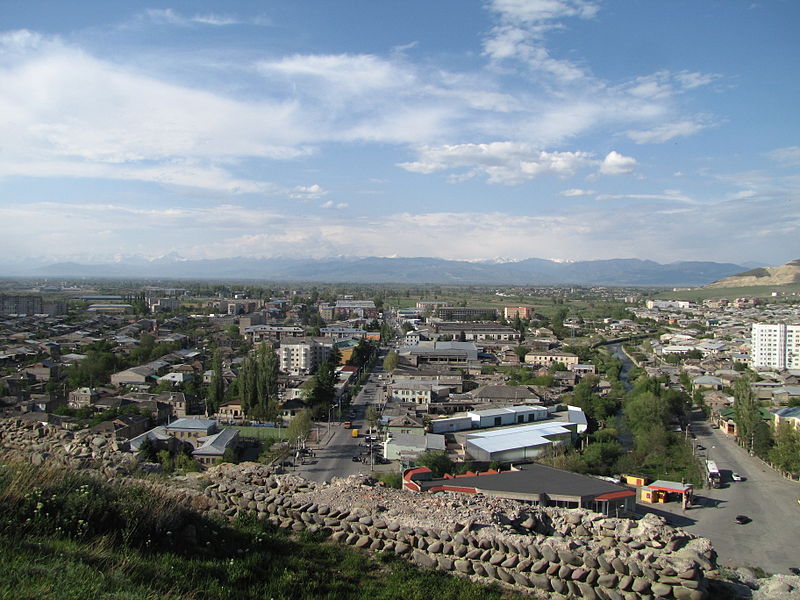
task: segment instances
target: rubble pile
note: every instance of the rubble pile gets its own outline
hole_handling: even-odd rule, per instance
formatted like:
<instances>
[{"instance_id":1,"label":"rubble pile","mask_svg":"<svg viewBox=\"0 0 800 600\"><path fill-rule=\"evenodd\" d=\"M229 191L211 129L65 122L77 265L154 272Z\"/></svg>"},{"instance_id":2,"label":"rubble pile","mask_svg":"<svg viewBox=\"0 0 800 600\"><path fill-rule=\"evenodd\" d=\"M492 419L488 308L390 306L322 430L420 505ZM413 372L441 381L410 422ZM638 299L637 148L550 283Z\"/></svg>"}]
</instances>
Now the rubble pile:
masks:
<instances>
[{"instance_id":1,"label":"rubble pile","mask_svg":"<svg viewBox=\"0 0 800 600\"><path fill-rule=\"evenodd\" d=\"M707 571L716 570L715 554L709 542L670 527L662 519L651 514L638 521L605 517L585 510L524 506L509 500L463 496L448 492L426 495L372 486L369 479L359 475L319 486L294 475L275 475L267 466L251 465L218 465L207 472L209 482L203 493L212 503L211 511L231 518L243 511L251 511L276 526L297 531L327 529L333 540L367 550L389 552L406 557L424 567L447 571L483 580L499 581L511 586L590 599L668 598L698 600L708 597Z\"/></svg>"}]
</instances>

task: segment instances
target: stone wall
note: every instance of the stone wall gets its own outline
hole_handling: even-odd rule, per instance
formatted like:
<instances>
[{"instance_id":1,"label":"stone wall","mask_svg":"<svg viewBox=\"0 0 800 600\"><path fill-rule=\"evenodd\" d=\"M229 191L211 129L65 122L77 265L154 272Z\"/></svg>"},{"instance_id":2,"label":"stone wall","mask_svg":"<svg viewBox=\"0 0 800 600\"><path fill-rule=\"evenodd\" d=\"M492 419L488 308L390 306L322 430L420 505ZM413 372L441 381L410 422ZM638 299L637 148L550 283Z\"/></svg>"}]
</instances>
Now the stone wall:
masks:
<instances>
[{"instance_id":1,"label":"stone wall","mask_svg":"<svg viewBox=\"0 0 800 600\"><path fill-rule=\"evenodd\" d=\"M715 554L710 542L666 525L661 518L649 514L638 521L605 517L585 510L535 507L508 500L471 497L445 492L433 495L386 489L371 485L362 477L318 485L296 476L274 473L268 466L250 463L239 465L221 464L202 474L153 485L167 489L188 506L213 516L231 518L248 511L276 526L293 531L325 531L334 541L374 552L388 552L404 557L424 567L538 592L550 598L553 593L595 600L666 598L698 600L708 597L707 573L716 569ZM91 469L109 479L122 480L136 469L135 457L123 451L109 436L10 419L0 420L0 449L39 464L55 464L77 469Z\"/></svg>"}]
</instances>

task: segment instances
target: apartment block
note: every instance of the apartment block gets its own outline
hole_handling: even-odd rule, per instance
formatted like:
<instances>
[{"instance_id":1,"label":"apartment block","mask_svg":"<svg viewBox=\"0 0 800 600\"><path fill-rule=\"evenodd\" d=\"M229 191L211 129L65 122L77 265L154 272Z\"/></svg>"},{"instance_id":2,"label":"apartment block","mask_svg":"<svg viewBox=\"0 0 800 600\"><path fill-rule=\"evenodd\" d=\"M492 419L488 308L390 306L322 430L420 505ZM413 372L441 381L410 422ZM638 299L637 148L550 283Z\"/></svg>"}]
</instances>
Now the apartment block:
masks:
<instances>
[{"instance_id":1,"label":"apartment block","mask_svg":"<svg viewBox=\"0 0 800 600\"><path fill-rule=\"evenodd\" d=\"M776 370L795 369L800 369L800 325L774 324L765 324L757 323L752 325L751 342L751 362L753 367L759 369L772 369Z\"/></svg>"}]
</instances>

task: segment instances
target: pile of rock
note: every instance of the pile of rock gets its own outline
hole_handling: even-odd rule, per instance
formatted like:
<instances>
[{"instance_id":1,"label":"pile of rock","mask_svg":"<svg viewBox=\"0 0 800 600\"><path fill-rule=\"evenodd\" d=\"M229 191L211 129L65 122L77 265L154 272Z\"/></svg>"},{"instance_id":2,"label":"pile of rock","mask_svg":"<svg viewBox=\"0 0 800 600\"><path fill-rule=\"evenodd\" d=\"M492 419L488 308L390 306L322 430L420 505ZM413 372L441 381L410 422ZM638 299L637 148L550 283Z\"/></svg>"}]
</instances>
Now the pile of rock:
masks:
<instances>
[{"instance_id":1,"label":"pile of rock","mask_svg":"<svg viewBox=\"0 0 800 600\"><path fill-rule=\"evenodd\" d=\"M707 573L716 569L715 554L708 540L694 537L666 525L662 519L649 515L637 521L609 518L588 511L526 506L515 501L442 492L432 495L380 488L365 478L354 477L321 486L292 475L276 474L267 466L251 463L240 465L222 464L197 477L154 486L169 489L181 502L200 512L232 518L246 511L285 529L329 532L333 540L367 550L389 552L409 558L417 564L486 581L497 581L515 587L592 599L668 598L700 600L708 596ZM78 431L8 418L0 424L0 448L38 464L49 463L77 469L92 469L104 476L119 479L135 471L136 459L107 434Z\"/></svg>"},{"instance_id":2,"label":"pile of rock","mask_svg":"<svg viewBox=\"0 0 800 600\"><path fill-rule=\"evenodd\" d=\"M713 549L706 539L692 537L665 524L659 517L649 515L638 521L609 518L588 511L516 506L501 528L491 522L496 518L497 501L486 499L496 511L487 511L482 519L472 519L465 523L456 520L433 523L425 510L419 510L414 517L393 507L407 506L412 497L417 509L424 505L424 496L415 497L406 492L368 487L352 478L319 488L302 478L272 474L268 468L256 465L223 465L209 471L210 482L203 493L211 502L211 510L231 518L245 510L280 527L296 531L325 529L333 540L367 550L389 552L409 558L421 566L457 573L483 580L496 580L508 585L591 599L671 598L697 600L707 597L706 571L715 568ZM334 492L355 486L367 500L371 489L376 491L371 506L364 502L342 504L326 499L337 496ZM458 496L444 493L450 503L457 502Z\"/></svg>"},{"instance_id":3,"label":"pile of rock","mask_svg":"<svg viewBox=\"0 0 800 600\"><path fill-rule=\"evenodd\" d=\"M35 465L47 463L74 469L84 469L89 468L101 471L108 478L129 475L135 467L136 461L134 456L124 451L112 433L96 433L87 429L71 430L58 426L20 419L2 419L0 426L0 447L6 452L28 460Z\"/></svg>"}]
</instances>

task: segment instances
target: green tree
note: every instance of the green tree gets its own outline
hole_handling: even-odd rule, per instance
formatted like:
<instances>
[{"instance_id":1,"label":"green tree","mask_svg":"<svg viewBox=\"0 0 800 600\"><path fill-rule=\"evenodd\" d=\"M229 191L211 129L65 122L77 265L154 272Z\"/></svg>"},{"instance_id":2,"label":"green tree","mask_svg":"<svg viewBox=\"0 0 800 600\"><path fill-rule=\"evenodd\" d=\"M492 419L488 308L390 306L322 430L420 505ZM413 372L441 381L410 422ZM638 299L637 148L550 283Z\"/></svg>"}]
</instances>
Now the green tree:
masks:
<instances>
[{"instance_id":1,"label":"green tree","mask_svg":"<svg viewBox=\"0 0 800 600\"><path fill-rule=\"evenodd\" d=\"M582 458L586 466L587 470L591 473L602 475L609 475L613 473L615 469L616 461L622 453L622 447L615 439L614 441L598 442L594 442L589 444L582 454Z\"/></svg>"},{"instance_id":2,"label":"green tree","mask_svg":"<svg viewBox=\"0 0 800 600\"><path fill-rule=\"evenodd\" d=\"M307 439L312 427L312 420L310 411L306 410L302 410L296 414L290 423L287 429L287 440L290 445L292 445L300 441Z\"/></svg>"},{"instance_id":3,"label":"green tree","mask_svg":"<svg viewBox=\"0 0 800 600\"><path fill-rule=\"evenodd\" d=\"M754 393L752 390L749 377L745 375L740 377L735 381L733 393L735 401L734 408L734 416L737 427L739 442L749 451L754 452L755 433L757 424L760 420L759 407Z\"/></svg>"},{"instance_id":4,"label":"green tree","mask_svg":"<svg viewBox=\"0 0 800 600\"><path fill-rule=\"evenodd\" d=\"M397 367L398 361L398 355L394 350L390 350L384 358L383 365L384 370L390 373L394 371Z\"/></svg>"},{"instance_id":5,"label":"green tree","mask_svg":"<svg viewBox=\"0 0 800 600\"><path fill-rule=\"evenodd\" d=\"M376 428L380 418L379 412L375 406L371 405L366 408L365 414L365 421L368 426L372 429Z\"/></svg>"},{"instance_id":6,"label":"green tree","mask_svg":"<svg viewBox=\"0 0 800 600\"><path fill-rule=\"evenodd\" d=\"M148 437L141 442L137 455L138 455L140 461L144 462L153 463L158 462L158 454L153 441Z\"/></svg>"},{"instance_id":7,"label":"green tree","mask_svg":"<svg viewBox=\"0 0 800 600\"><path fill-rule=\"evenodd\" d=\"M430 469L435 477L443 477L445 473L452 473L454 466L453 462L444 451L428 451L419 455L415 462L418 466L425 466Z\"/></svg>"},{"instance_id":8,"label":"green tree","mask_svg":"<svg viewBox=\"0 0 800 600\"><path fill-rule=\"evenodd\" d=\"M624 415L626 424L629 429L635 433L647 430L654 426L657 426L665 429L669 421L670 415L669 406L666 400L650 392L643 392L626 401L624 408Z\"/></svg>"},{"instance_id":9,"label":"green tree","mask_svg":"<svg viewBox=\"0 0 800 600\"><path fill-rule=\"evenodd\" d=\"M773 465L782 472L794 475L800 473L800 435L792 425L783 420L776 429L775 436L775 445L769 452L769 458Z\"/></svg>"}]
</instances>

